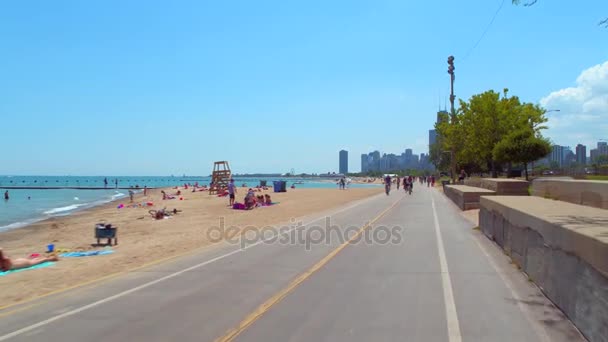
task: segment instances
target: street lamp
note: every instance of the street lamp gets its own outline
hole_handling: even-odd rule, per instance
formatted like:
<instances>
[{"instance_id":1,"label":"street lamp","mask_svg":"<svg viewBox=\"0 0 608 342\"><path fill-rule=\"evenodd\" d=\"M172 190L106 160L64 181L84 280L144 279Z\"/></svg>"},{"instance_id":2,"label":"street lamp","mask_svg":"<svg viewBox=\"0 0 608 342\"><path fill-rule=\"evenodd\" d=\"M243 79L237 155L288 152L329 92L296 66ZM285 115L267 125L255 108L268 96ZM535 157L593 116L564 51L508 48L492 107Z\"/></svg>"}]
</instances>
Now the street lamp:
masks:
<instances>
[{"instance_id":1,"label":"street lamp","mask_svg":"<svg viewBox=\"0 0 608 342\"><path fill-rule=\"evenodd\" d=\"M450 115L451 119L451 125L455 125L455 119L456 115L454 105L455 98L454 91L455 72L454 60L454 56L450 55L447 60L448 66L448 74L450 74L450 97L451 111ZM452 183L455 183L456 164L455 155L455 150L452 146L451 151L451 163Z\"/></svg>"}]
</instances>

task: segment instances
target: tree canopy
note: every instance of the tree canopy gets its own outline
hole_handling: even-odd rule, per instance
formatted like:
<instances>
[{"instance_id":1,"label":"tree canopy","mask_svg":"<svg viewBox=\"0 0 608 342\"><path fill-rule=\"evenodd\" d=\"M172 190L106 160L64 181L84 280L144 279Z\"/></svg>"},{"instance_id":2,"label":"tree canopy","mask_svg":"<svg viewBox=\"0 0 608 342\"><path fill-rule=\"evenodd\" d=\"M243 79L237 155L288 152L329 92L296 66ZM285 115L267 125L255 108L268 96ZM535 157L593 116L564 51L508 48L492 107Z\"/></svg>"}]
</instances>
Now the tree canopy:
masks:
<instances>
[{"instance_id":1,"label":"tree canopy","mask_svg":"<svg viewBox=\"0 0 608 342\"><path fill-rule=\"evenodd\" d=\"M435 127L437 131L437 143L431 147L431 159L438 169L445 169L446 158L450 158L450 154L445 151L454 151L454 157L459 168L463 168L470 172L491 171L493 178L497 176L503 165L515 163L522 164L527 168L527 164L546 156L550 151L550 144L548 140L542 137L541 131L546 128L544 124L547 120L545 116L545 110L537 105L529 103L522 103L518 97L508 95L508 89L504 89L502 94L491 90L473 96L467 101L460 100L459 107L452 119L445 118L437 123Z\"/></svg>"},{"instance_id":2,"label":"tree canopy","mask_svg":"<svg viewBox=\"0 0 608 342\"><path fill-rule=\"evenodd\" d=\"M496 161L522 163L524 166L526 181L528 178L528 164L537 160L549 154L551 150L551 146L549 141L541 136L536 136L531 128L530 130L523 129L521 130L517 130L509 134L494 147L493 156Z\"/></svg>"}]
</instances>

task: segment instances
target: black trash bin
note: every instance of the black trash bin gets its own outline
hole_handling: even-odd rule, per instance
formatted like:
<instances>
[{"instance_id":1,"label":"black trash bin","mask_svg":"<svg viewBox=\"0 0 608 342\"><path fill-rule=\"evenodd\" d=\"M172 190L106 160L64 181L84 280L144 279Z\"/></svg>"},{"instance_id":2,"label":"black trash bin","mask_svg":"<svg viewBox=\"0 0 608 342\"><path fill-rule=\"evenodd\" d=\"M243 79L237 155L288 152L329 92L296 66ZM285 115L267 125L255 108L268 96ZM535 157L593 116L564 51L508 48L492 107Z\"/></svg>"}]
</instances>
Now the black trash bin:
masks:
<instances>
[{"instance_id":1,"label":"black trash bin","mask_svg":"<svg viewBox=\"0 0 608 342\"><path fill-rule=\"evenodd\" d=\"M273 182L274 188L274 192L284 192L288 191L285 189L287 188L286 183L288 182L284 181L275 181Z\"/></svg>"},{"instance_id":2,"label":"black trash bin","mask_svg":"<svg viewBox=\"0 0 608 342\"><path fill-rule=\"evenodd\" d=\"M260 186L263 187L267 186L267 181L265 180L260 180Z\"/></svg>"}]
</instances>

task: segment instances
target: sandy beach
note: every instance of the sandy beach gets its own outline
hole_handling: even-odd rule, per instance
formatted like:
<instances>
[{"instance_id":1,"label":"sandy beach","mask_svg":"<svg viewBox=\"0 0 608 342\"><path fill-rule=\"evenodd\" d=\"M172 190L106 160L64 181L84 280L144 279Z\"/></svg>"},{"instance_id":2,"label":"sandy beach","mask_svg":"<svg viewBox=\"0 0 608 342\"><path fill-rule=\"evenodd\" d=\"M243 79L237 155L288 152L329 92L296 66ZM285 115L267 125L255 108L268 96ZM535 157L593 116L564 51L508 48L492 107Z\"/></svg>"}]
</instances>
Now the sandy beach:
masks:
<instances>
[{"instance_id":1,"label":"sandy beach","mask_svg":"<svg viewBox=\"0 0 608 342\"><path fill-rule=\"evenodd\" d=\"M68 286L104 277L110 274L127 271L153 261L188 252L211 244L207 235L209 228L218 225L220 218L224 218L226 226L235 226L241 228L252 225L258 227L280 224L295 219L332 209L350 202L381 193L383 188L356 188L345 191L334 189L291 189L286 193L274 193L270 190L262 192L270 194L277 205L259 208L250 211L234 210L228 207L228 197L209 196L208 192L193 192L181 189L183 199L163 200L159 190L150 191L147 197L136 195L135 202L154 202L154 207L116 209L119 203L129 204L128 198L63 217L56 217L22 228L0 233L0 246L11 258L26 257L34 253L45 254L47 244L52 243L58 248L73 251L100 250L95 246L94 231L95 224L103 221L118 227L119 244L113 247L114 253L109 255L73 258L63 258L53 266L36 270L29 270L0 277L0 307L59 290ZM160 209L165 207L169 210L176 208L183 211L169 219L156 220L147 212L151 209ZM242 201L247 189L239 188L236 201ZM165 189L170 194L176 193L176 189Z\"/></svg>"}]
</instances>

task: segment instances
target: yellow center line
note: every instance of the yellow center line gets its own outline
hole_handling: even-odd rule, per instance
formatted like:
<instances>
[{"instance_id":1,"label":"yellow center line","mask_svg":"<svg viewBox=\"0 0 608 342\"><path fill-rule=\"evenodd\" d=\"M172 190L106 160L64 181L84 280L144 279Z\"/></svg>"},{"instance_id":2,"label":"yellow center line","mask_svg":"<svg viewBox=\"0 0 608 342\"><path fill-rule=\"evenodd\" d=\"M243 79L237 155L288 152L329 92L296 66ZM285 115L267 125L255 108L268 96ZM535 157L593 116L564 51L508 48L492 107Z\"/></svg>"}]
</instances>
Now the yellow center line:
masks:
<instances>
[{"instance_id":1,"label":"yellow center line","mask_svg":"<svg viewBox=\"0 0 608 342\"><path fill-rule=\"evenodd\" d=\"M282 301L285 297L307 279L309 278L355 240L367 229L373 224L385 215L399 203L404 198L402 197L358 230L355 235L332 251L326 256L306 271L298 276L293 280L284 288L271 297L243 319L236 327L229 330L222 336L216 339L215 342L227 342L232 341L267 312L275 305Z\"/></svg>"}]
</instances>

